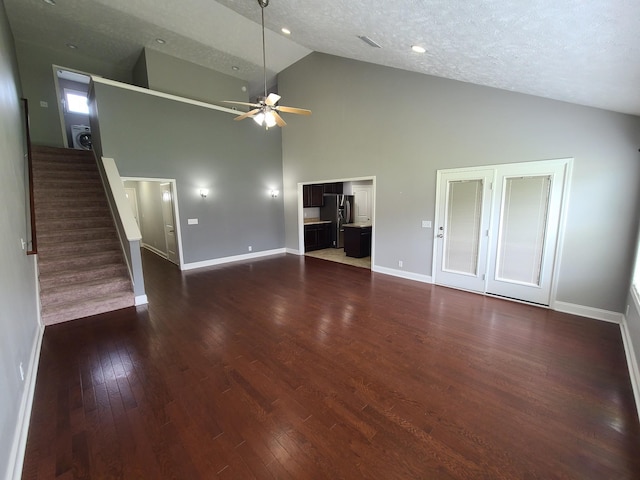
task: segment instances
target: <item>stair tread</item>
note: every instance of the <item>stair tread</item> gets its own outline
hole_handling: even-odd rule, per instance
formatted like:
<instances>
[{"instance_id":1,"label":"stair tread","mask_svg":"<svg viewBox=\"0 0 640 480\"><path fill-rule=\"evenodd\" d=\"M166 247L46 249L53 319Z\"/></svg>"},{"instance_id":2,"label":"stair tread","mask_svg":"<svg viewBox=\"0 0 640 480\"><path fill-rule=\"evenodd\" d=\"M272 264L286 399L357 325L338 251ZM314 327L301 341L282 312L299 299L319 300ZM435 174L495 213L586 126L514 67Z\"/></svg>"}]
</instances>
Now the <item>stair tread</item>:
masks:
<instances>
[{"instance_id":1,"label":"stair tread","mask_svg":"<svg viewBox=\"0 0 640 480\"><path fill-rule=\"evenodd\" d=\"M133 292L118 292L116 294L86 298L80 302L74 301L62 304L52 305L42 310L42 314L43 320L46 325L84 318L97 314L129 307L135 306L135 298Z\"/></svg>"}]
</instances>

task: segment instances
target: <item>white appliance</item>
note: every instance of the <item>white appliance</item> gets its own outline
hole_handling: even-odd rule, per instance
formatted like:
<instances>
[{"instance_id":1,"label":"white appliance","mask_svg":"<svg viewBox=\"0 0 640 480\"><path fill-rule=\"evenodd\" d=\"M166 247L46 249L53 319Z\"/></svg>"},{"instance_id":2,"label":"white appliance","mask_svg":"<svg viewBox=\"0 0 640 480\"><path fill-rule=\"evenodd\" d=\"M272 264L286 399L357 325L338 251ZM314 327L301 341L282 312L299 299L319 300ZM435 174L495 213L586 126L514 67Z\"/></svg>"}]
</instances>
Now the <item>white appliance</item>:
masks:
<instances>
[{"instance_id":1,"label":"white appliance","mask_svg":"<svg viewBox=\"0 0 640 480\"><path fill-rule=\"evenodd\" d=\"M77 149L90 150L92 149L91 134L91 130L89 126L83 125L71 125L72 140L73 148Z\"/></svg>"}]
</instances>

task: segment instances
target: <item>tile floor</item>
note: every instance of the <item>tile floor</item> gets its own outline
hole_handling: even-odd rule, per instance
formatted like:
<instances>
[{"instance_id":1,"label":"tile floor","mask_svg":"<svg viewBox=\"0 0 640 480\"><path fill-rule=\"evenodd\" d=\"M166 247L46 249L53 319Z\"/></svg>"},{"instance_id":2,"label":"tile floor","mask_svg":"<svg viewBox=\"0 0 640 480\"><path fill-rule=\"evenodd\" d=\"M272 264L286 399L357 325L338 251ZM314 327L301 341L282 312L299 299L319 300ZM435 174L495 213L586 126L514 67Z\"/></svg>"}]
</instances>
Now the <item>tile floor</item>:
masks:
<instances>
[{"instance_id":1,"label":"tile floor","mask_svg":"<svg viewBox=\"0 0 640 480\"><path fill-rule=\"evenodd\" d=\"M360 258L347 257L345 254L344 249L329 248L305 253L306 256L318 258L341 263L363 268L371 269L371 256Z\"/></svg>"}]
</instances>

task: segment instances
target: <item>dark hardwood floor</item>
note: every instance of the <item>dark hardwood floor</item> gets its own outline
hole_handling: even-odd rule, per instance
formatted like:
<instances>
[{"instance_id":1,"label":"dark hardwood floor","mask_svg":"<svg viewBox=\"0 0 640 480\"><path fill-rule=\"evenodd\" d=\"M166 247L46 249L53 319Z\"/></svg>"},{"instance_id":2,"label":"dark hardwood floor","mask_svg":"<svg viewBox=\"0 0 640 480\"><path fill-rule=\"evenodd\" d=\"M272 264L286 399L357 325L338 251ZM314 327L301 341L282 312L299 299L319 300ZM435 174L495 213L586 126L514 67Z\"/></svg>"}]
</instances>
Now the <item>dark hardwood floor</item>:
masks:
<instances>
[{"instance_id":1,"label":"dark hardwood floor","mask_svg":"<svg viewBox=\"0 0 640 480\"><path fill-rule=\"evenodd\" d=\"M618 326L520 304L412 282L314 258L285 255L182 273L174 266L145 251L144 266L150 306L131 308L51 327L45 331L24 468L24 479L211 479L640 479L640 429Z\"/></svg>"}]
</instances>

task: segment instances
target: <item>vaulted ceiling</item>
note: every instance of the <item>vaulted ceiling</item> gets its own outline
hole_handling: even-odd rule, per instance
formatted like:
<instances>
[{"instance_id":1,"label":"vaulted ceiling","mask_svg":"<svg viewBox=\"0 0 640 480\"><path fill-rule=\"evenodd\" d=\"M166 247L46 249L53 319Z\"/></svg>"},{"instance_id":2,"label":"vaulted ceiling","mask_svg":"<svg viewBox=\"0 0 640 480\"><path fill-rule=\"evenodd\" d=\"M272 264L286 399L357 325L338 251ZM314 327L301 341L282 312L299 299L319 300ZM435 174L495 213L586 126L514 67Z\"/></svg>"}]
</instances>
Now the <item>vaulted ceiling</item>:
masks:
<instances>
[{"instance_id":1,"label":"vaulted ceiling","mask_svg":"<svg viewBox=\"0 0 640 480\"><path fill-rule=\"evenodd\" d=\"M321 52L416 72L632 114L640 116L640 3L636 0L466 0L398 0L382 3L360 0L271 0L265 11L268 76L271 83L276 74L313 51ZM14 36L22 41L63 49L72 43L77 54L93 57L124 69L132 68L142 48L146 46L249 81L253 92L259 91L262 80L262 56L259 6L256 0L9 0L4 0ZM382 48L374 48L358 37L367 36ZM425 47L425 54L412 51L413 44ZM280 32L283 26L291 31L290 36Z\"/></svg>"}]
</instances>

